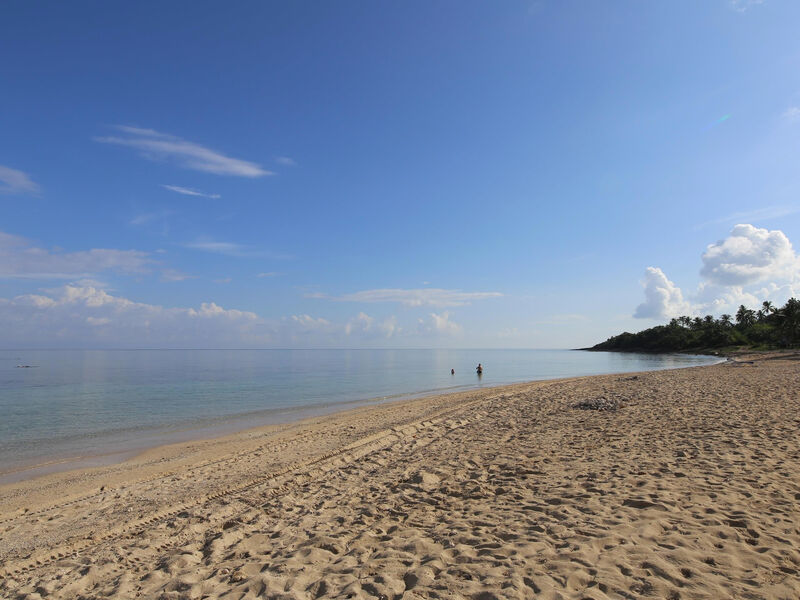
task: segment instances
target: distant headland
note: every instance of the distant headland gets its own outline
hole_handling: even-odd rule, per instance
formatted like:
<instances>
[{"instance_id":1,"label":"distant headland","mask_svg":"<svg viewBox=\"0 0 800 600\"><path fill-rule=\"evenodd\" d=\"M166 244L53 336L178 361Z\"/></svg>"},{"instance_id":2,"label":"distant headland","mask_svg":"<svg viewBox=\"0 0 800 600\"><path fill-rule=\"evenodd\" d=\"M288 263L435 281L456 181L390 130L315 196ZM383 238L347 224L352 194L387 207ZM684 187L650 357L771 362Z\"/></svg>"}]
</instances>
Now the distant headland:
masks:
<instances>
[{"instance_id":1,"label":"distant headland","mask_svg":"<svg viewBox=\"0 0 800 600\"><path fill-rule=\"evenodd\" d=\"M594 346L582 350L633 352L723 352L745 349L761 350L796 347L800 343L800 301L792 297L780 308L765 300L757 311L741 305L734 316L725 313L716 319L711 315L694 317L684 316L671 319L668 324L656 326L636 333L624 332Z\"/></svg>"}]
</instances>

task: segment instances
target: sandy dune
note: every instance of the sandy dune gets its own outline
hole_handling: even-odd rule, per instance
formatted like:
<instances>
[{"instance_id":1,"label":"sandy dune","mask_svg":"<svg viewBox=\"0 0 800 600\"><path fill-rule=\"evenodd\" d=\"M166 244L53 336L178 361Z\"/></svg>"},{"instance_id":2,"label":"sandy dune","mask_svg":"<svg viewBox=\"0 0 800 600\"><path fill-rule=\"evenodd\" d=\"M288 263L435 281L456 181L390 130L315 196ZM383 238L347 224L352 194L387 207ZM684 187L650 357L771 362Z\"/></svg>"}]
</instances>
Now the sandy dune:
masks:
<instances>
[{"instance_id":1,"label":"sandy dune","mask_svg":"<svg viewBox=\"0 0 800 600\"><path fill-rule=\"evenodd\" d=\"M791 355L701 368L534 383L403 402L213 440L158 449L127 463L78 473L56 475L0 488L0 597L7 598L544 598L800 598L800 357Z\"/></svg>"}]
</instances>

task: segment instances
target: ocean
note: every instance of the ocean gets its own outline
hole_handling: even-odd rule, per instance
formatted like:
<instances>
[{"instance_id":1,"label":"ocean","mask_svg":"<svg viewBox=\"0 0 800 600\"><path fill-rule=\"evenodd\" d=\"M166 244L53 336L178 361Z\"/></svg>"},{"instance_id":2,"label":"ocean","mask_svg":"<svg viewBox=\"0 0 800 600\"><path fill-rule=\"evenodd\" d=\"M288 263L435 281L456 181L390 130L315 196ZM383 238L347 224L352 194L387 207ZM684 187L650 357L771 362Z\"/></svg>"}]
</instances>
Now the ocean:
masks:
<instances>
[{"instance_id":1,"label":"ocean","mask_svg":"<svg viewBox=\"0 0 800 600\"><path fill-rule=\"evenodd\" d=\"M630 354L556 350L174 350L0 351L0 484L55 470L113 462L147 448L167 443L219 435L259 425L286 422L309 416L392 399L527 381L610 373L653 370L709 364L720 359L703 356ZM480 361L485 369L480 379L474 368Z\"/></svg>"}]
</instances>

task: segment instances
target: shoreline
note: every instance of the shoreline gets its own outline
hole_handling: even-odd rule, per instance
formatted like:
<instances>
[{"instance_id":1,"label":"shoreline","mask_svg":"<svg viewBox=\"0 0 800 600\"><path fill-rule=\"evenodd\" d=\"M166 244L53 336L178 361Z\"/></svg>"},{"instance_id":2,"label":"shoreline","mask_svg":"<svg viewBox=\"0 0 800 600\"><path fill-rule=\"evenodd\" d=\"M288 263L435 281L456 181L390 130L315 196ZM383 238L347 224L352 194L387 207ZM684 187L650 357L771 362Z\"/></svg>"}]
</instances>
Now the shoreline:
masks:
<instances>
[{"instance_id":1,"label":"shoreline","mask_svg":"<svg viewBox=\"0 0 800 600\"><path fill-rule=\"evenodd\" d=\"M493 393L502 393L505 389L551 382L566 382L595 377L636 375L655 371L633 371L599 375L587 375L564 378L530 380L487 387L470 386L459 390L440 393L418 392L387 400L381 399L354 401L325 405L330 411L311 414L304 417L240 428L216 435L199 436L190 434L203 430L193 429L185 430L192 436L186 439L151 445L138 449L125 449L98 455L67 457L62 460L55 458L42 464L0 472L0 498L6 489L29 483L35 483L44 478L68 478L95 471L124 465L129 462L136 463L140 460L157 460L173 454L175 450L192 453L201 451L201 447L211 444L225 444L284 430L290 430L323 423L328 419L346 419L358 416L362 411L418 401L445 401L450 397L474 392ZM100 463L57 470L5 482L4 476L51 465L78 462L94 463L95 459L100 459ZM668 369L663 371L682 369L701 368L714 366L710 364ZM112 462L102 462L104 456L125 456ZM297 412L311 411L319 406L292 409ZM348 405L359 405L349 408L341 408Z\"/></svg>"},{"instance_id":2,"label":"shoreline","mask_svg":"<svg viewBox=\"0 0 800 600\"><path fill-rule=\"evenodd\" d=\"M795 597L800 590L800 401L796 389L798 354L772 354L702 367L538 381L386 403L219 438L161 447L120 464L53 475L0 487L0 596L14 598L91 596L112 598L339 597L468 598L554 596L596 599L629 597L704 598L751 596L756 591L764 598Z\"/></svg>"},{"instance_id":3,"label":"shoreline","mask_svg":"<svg viewBox=\"0 0 800 600\"><path fill-rule=\"evenodd\" d=\"M293 407L284 407L223 416L196 423L187 422L168 429L144 429L135 437L126 440L121 444L109 445L84 454L73 454L53 453L17 463L10 463L0 469L0 487L53 474L114 465L133 459L142 454L168 446L219 439L256 429L295 423L310 418L348 412L360 407L373 406L435 396L443 396L475 390L485 390L513 385L522 385L545 381L574 379L555 376L502 383L488 387L481 385L480 381L436 390L422 390L381 397L323 403ZM638 371L622 371L613 373L576 376L585 377L632 373ZM691 353L682 353L687 356L712 358L714 356ZM708 364L669 368L692 368L698 366L710 366L717 363ZM256 425L245 424L248 419L258 421ZM680 353L661 353L667 356Z\"/></svg>"}]
</instances>

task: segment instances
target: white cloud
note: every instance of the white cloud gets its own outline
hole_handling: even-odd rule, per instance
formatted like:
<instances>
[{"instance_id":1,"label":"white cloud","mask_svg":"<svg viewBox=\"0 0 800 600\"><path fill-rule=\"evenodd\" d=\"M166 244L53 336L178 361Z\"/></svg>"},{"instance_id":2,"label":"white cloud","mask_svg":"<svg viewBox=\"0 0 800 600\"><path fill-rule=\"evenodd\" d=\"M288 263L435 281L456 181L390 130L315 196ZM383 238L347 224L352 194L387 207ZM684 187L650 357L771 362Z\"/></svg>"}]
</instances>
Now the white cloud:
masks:
<instances>
[{"instance_id":1,"label":"white cloud","mask_svg":"<svg viewBox=\"0 0 800 600\"><path fill-rule=\"evenodd\" d=\"M11 298L0 298L0 346L21 348L34 347L242 348L251 347L330 347L383 345L390 339L401 346L461 334L462 327L453 321L449 312L431 313L416 328L403 329L394 315L379 320L362 312L344 322L334 322L322 317L303 313L272 320L264 319L254 312L225 308L213 302L205 302L196 307L168 307L136 301L109 292L101 283L86 280Z\"/></svg>"},{"instance_id":2,"label":"white cloud","mask_svg":"<svg viewBox=\"0 0 800 600\"><path fill-rule=\"evenodd\" d=\"M213 199L218 199L222 196L218 194L210 194L189 188L174 185L170 185L162 184L161 188L162 187L168 190L184 195L203 197Z\"/></svg>"},{"instance_id":3,"label":"white cloud","mask_svg":"<svg viewBox=\"0 0 800 600\"><path fill-rule=\"evenodd\" d=\"M473 301L503 296L498 292L463 292L459 290L451 290L426 288L424 289L384 289L366 290L335 297L319 293L309 294L305 297L326 299L338 301L374 303L375 302L394 302L413 307L423 306L446 307L461 306Z\"/></svg>"},{"instance_id":4,"label":"white cloud","mask_svg":"<svg viewBox=\"0 0 800 600\"><path fill-rule=\"evenodd\" d=\"M691 312L691 307L683 298L682 292L673 282L668 279L661 269L653 267L646 267L645 278L642 283L645 295L645 302L638 306L634 314L635 318L669 318Z\"/></svg>"},{"instance_id":5,"label":"white cloud","mask_svg":"<svg viewBox=\"0 0 800 600\"><path fill-rule=\"evenodd\" d=\"M784 119L791 123L795 123L800 122L800 106L792 106L787 109L782 115Z\"/></svg>"},{"instance_id":6,"label":"white cloud","mask_svg":"<svg viewBox=\"0 0 800 600\"><path fill-rule=\"evenodd\" d=\"M451 316L448 311L444 311L440 314L434 313L430 313L427 318L419 318L417 322L416 334L423 336L451 336L460 334L464 329L461 325L451 320Z\"/></svg>"},{"instance_id":7,"label":"white cloud","mask_svg":"<svg viewBox=\"0 0 800 600\"><path fill-rule=\"evenodd\" d=\"M729 0L729 6L735 11L743 13L753 7L764 3L766 0Z\"/></svg>"},{"instance_id":8,"label":"white cloud","mask_svg":"<svg viewBox=\"0 0 800 600\"><path fill-rule=\"evenodd\" d=\"M276 253L255 249L249 246L231 242L225 242L208 239L201 239L194 242L185 243L180 245L186 248L207 252L221 254L228 256L242 258L256 258L254 257L268 258L276 260L290 260L292 256L285 254Z\"/></svg>"},{"instance_id":9,"label":"white cloud","mask_svg":"<svg viewBox=\"0 0 800 600\"><path fill-rule=\"evenodd\" d=\"M699 285L697 293L693 297L694 301L692 310L687 313L692 314L710 314L717 315L727 312L733 312L738 306L742 305L754 307L759 306L766 297L762 299L752 293L748 292L741 286L721 286L711 283L704 282Z\"/></svg>"},{"instance_id":10,"label":"white cloud","mask_svg":"<svg viewBox=\"0 0 800 600\"><path fill-rule=\"evenodd\" d=\"M257 278L264 278L275 277L280 275L280 273L276 272L263 272L256 275Z\"/></svg>"},{"instance_id":11,"label":"white cloud","mask_svg":"<svg viewBox=\"0 0 800 600\"><path fill-rule=\"evenodd\" d=\"M359 314L348 322L345 327L345 334L349 336L355 331L369 331L374 322L374 318L371 317L364 312L360 312Z\"/></svg>"},{"instance_id":12,"label":"white cloud","mask_svg":"<svg viewBox=\"0 0 800 600\"><path fill-rule=\"evenodd\" d=\"M430 313L430 316L433 322L433 326L436 331L440 333L451 335L460 333L462 330L462 326L454 321L450 320L450 315L448 311L444 311L440 314L434 313Z\"/></svg>"},{"instance_id":13,"label":"white cloud","mask_svg":"<svg viewBox=\"0 0 800 600\"><path fill-rule=\"evenodd\" d=\"M247 254L247 248L240 244L228 242L206 241L199 241L182 244L187 248L200 250L208 252L223 254L234 256L243 256Z\"/></svg>"},{"instance_id":14,"label":"white cloud","mask_svg":"<svg viewBox=\"0 0 800 600\"><path fill-rule=\"evenodd\" d=\"M710 282L721 285L744 285L772 279L783 279L800 274L800 263L788 239L782 231L761 229L748 224L739 224L734 227L729 237L708 246L706 252L702 255L703 267L700 274Z\"/></svg>"},{"instance_id":15,"label":"white cloud","mask_svg":"<svg viewBox=\"0 0 800 600\"><path fill-rule=\"evenodd\" d=\"M165 220L170 216L174 214L174 211L168 210L164 210L160 211L148 213L144 213L134 216L129 222L130 225L137 226L147 225L156 222Z\"/></svg>"},{"instance_id":16,"label":"white cloud","mask_svg":"<svg viewBox=\"0 0 800 600\"><path fill-rule=\"evenodd\" d=\"M280 165L292 167L297 166L297 163L292 158L283 156L275 157L275 161Z\"/></svg>"},{"instance_id":17,"label":"white cloud","mask_svg":"<svg viewBox=\"0 0 800 600\"><path fill-rule=\"evenodd\" d=\"M0 165L0 194L35 194L40 191L40 187L24 172Z\"/></svg>"},{"instance_id":18,"label":"white cloud","mask_svg":"<svg viewBox=\"0 0 800 600\"><path fill-rule=\"evenodd\" d=\"M306 332L316 332L314 331L330 332L334 329L334 325L329 321L323 318L316 318L306 314L302 314L298 315L292 315L289 320L300 327L301 331Z\"/></svg>"},{"instance_id":19,"label":"white cloud","mask_svg":"<svg viewBox=\"0 0 800 600\"><path fill-rule=\"evenodd\" d=\"M148 273L153 261L146 252L135 250L97 249L67 253L56 252L35 246L28 240L22 237L0 232L0 278L61 279L70 279L106 271L115 271L125 273Z\"/></svg>"},{"instance_id":20,"label":"white cloud","mask_svg":"<svg viewBox=\"0 0 800 600\"><path fill-rule=\"evenodd\" d=\"M695 293L685 300L682 291L658 268L648 267L643 285L645 289L645 302L637 307L634 317L661 319L684 315L733 313L738 306L758 307L764 299L782 305L788 298L797 296L796 282L800 280L800 258L783 232L779 230L770 231L757 228L749 224L739 224L733 228L729 237L708 246L702 256L703 266L700 273L703 278Z\"/></svg>"},{"instance_id":21,"label":"white cloud","mask_svg":"<svg viewBox=\"0 0 800 600\"><path fill-rule=\"evenodd\" d=\"M20 347L45 346L179 347L207 347L236 346L268 343L270 334L263 330L263 321L252 312L225 309L212 302L202 304L197 308L166 308L162 306L136 302L112 295L96 287L70 284L43 294L28 294L9 299L0 298L0 321L5 324L0 337L0 343Z\"/></svg>"},{"instance_id":22,"label":"white cloud","mask_svg":"<svg viewBox=\"0 0 800 600\"><path fill-rule=\"evenodd\" d=\"M161 277L162 281L171 282L179 281L183 281L189 279L193 279L197 277L192 275L187 274L175 269L163 269L161 272Z\"/></svg>"},{"instance_id":23,"label":"white cloud","mask_svg":"<svg viewBox=\"0 0 800 600\"><path fill-rule=\"evenodd\" d=\"M397 333L399 333L400 329L397 324L397 320L395 316L388 317L382 321L378 322L372 317L361 311L357 316L348 321L345 326L345 336L359 335L366 337L373 337L390 338Z\"/></svg>"},{"instance_id":24,"label":"white cloud","mask_svg":"<svg viewBox=\"0 0 800 600\"><path fill-rule=\"evenodd\" d=\"M229 157L198 144L167 134L150 129L126 126L117 126L116 129L125 135L119 136L106 136L93 138L96 142L118 145L133 148L139 151L142 157L152 160L173 162L181 167L215 174L253 178L274 174L255 163Z\"/></svg>"},{"instance_id":25,"label":"white cloud","mask_svg":"<svg viewBox=\"0 0 800 600\"><path fill-rule=\"evenodd\" d=\"M223 284L227 284L231 282L233 278L227 277L229 278L222 278L211 280L214 282L212 283Z\"/></svg>"}]
</instances>

